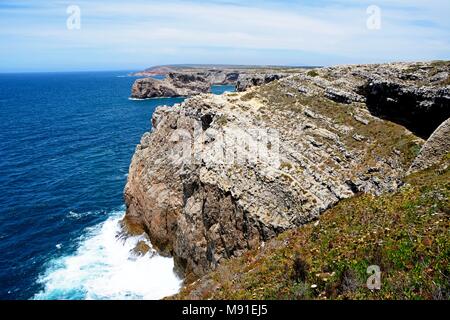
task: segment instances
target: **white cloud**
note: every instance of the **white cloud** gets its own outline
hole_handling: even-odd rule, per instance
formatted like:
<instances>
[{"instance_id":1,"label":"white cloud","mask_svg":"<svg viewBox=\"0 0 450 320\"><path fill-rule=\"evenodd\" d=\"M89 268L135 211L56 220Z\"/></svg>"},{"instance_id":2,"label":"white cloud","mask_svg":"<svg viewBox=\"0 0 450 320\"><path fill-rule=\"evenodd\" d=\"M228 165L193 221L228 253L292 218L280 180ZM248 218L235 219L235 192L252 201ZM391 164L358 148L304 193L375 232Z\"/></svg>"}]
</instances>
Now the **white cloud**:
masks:
<instances>
[{"instance_id":1,"label":"white cloud","mask_svg":"<svg viewBox=\"0 0 450 320\"><path fill-rule=\"evenodd\" d=\"M156 2L131 1L127 3L112 1L78 1L82 15L82 26L80 31L69 31L65 29L65 6L68 2L55 2L36 11L32 8L23 9L21 14L27 16L30 22L16 25L6 16L0 24L0 36L28 40L31 47L34 42L44 41L49 47L76 48L110 48L112 56L127 53L144 56L148 53L175 56L193 48L205 50L209 48L227 48L241 50L279 50L342 57L359 62L398 60L424 60L438 57L449 58L450 46L450 27L446 16L450 5L443 1L431 0L426 3L418 0L404 1L335 1L323 7L298 4L283 5L259 2L246 6L222 3L191 1L176 2L172 1ZM366 29L366 6L375 2L382 8L382 28L379 32ZM7 9L12 18L18 12L13 9ZM334 63L334 61L321 61L320 64ZM420 21L428 23L414 23Z\"/></svg>"}]
</instances>

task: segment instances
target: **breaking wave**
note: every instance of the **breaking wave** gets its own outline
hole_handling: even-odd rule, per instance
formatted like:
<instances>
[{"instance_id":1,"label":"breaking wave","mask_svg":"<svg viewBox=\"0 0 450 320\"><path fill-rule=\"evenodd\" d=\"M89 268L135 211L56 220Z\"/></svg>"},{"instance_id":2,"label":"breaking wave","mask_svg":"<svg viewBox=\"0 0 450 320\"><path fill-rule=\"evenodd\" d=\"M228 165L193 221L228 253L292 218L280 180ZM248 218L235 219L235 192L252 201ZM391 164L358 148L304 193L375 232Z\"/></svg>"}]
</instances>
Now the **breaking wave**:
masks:
<instances>
[{"instance_id":1,"label":"breaking wave","mask_svg":"<svg viewBox=\"0 0 450 320\"><path fill-rule=\"evenodd\" d=\"M106 221L88 229L85 235L80 238L79 245L75 253L57 258L50 262L45 272L36 280L45 288L34 296L34 299L43 299L47 300L64 299L87 300L96 299L125 299L129 300L136 299L153 300L160 299L178 292L183 281L173 272L174 266L173 259L160 256L152 249L151 244L146 236L124 237L120 222L124 211L115 211ZM144 256L137 254L133 250L141 240L151 248Z\"/></svg>"}]
</instances>

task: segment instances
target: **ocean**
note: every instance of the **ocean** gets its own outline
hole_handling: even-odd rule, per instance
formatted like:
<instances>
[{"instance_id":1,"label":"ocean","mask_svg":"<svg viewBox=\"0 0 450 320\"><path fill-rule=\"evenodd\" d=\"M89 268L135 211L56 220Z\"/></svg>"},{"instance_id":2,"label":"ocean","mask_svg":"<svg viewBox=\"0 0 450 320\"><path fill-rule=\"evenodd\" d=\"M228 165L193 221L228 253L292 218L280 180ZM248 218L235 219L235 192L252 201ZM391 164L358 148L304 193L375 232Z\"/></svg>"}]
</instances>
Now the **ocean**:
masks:
<instances>
[{"instance_id":1,"label":"ocean","mask_svg":"<svg viewBox=\"0 0 450 320\"><path fill-rule=\"evenodd\" d=\"M182 98L155 99L138 101L128 99L134 78L125 76L128 72L84 72L77 73L0 74L0 118L2 126L0 133L0 299L159 299L178 291L182 281L173 273L173 260L150 252L144 256L136 256L131 250L143 237L123 237L119 223L125 212L123 192L132 155L143 133L151 129L151 116L157 106L183 102ZM211 91L216 94L233 90L233 86L214 86Z\"/></svg>"}]
</instances>

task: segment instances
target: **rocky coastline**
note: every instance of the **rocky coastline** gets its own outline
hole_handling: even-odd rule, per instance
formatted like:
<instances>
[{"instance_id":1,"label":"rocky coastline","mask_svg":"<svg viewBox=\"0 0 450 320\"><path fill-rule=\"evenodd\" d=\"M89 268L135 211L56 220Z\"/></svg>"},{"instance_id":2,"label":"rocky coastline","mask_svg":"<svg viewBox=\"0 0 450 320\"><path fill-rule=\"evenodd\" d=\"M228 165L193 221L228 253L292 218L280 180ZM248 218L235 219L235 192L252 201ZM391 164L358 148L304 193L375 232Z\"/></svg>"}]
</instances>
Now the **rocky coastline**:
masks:
<instances>
[{"instance_id":1,"label":"rocky coastline","mask_svg":"<svg viewBox=\"0 0 450 320\"><path fill-rule=\"evenodd\" d=\"M235 85L237 91L244 91L253 86L257 86L277 80L289 75L289 72L300 70L297 68L273 69L263 67L254 69L246 68L242 69L207 69L203 68L189 69L180 69L164 67L160 67L133 74L135 76L145 76L136 80L132 87L131 98L138 99L156 98L167 97L187 97L209 92L212 85ZM164 79L157 79L153 76L164 76Z\"/></svg>"},{"instance_id":2,"label":"rocky coastline","mask_svg":"<svg viewBox=\"0 0 450 320\"><path fill-rule=\"evenodd\" d=\"M218 72L202 73L169 73L165 80L140 79L133 85L132 98L146 98L168 96L192 96L180 105L157 108L152 119L153 131L144 135L133 156L125 192L127 211L124 221L130 230L146 231L154 246L162 253L173 256L179 269L189 282L215 270L224 261L260 247L281 233L315 220L324 212L343 200L362 194L378 196L399 190L408 174L431 166L449 153L448 122L450 111L449 62L426 62L341 66L291 72L238 73ZM235 83L239 92L215 96L207 93L211 84Z\"/></svg>"}]
</instances>

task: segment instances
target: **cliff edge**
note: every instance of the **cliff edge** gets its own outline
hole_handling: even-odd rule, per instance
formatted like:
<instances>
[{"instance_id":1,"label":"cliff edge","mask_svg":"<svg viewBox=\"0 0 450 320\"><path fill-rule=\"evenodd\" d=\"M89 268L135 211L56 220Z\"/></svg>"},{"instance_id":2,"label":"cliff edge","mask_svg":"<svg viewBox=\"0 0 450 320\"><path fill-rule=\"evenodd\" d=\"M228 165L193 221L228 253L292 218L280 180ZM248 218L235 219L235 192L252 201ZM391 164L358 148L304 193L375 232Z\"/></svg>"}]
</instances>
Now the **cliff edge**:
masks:
<instances>
[{"instance_id":1,"label":"cliff edge","mask_svg":"<svg viewBox=\"0 0 450 320\"><path fill-rule=\"evenodd\" d=\"M168 69L166 66L161 68L151 69L142 73L137 73L138 76L151 76L134 81L132 88L131 97L137 99L144 99L162 97L188 97L203 93L208 93L212 85L236 85L237 91L244 91L249 88L271 82L280 79L289 75L289 72L295 72L299 68L273 69L261 67L255 69L249 68L233 69L225 68L208 70L210 69ZM153 75L164 75L164 79L157 79L150 77Z\"/></svg>"},{"instance_id":2,"label":"cliff edge","mask_svg":"<svg viewBox=\"0 0 450 320\"><path fill-rule=\"evenodd\" d=\"M162 253L173 255L178 268L191 280L216 268L224 259L239 256L249 250L257 248L284 231L297 227L318 218L320 214L343 200L362 193L377 195L397 190L403 183L403 179L428 136L444 121L450 117L449 63L396 64L344 66L301 71L260 86L251 86L246 91L215 96L207 94L197 95L174 107L159 107L152 118L153 131L144 135L134 154L125 191L127 210L125 222L129 229L145 230L153 243ZM421 119L433 119L424 123Z\"/></svg>"}]
</instances>

